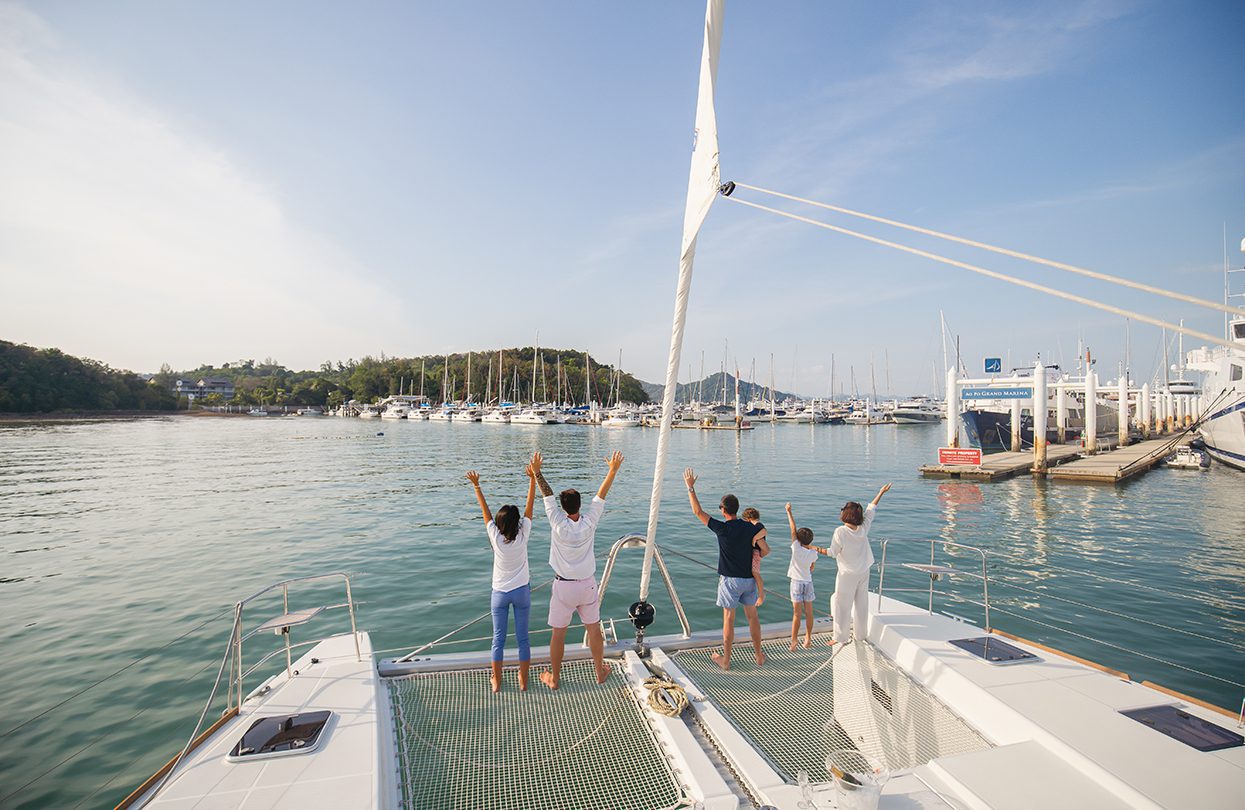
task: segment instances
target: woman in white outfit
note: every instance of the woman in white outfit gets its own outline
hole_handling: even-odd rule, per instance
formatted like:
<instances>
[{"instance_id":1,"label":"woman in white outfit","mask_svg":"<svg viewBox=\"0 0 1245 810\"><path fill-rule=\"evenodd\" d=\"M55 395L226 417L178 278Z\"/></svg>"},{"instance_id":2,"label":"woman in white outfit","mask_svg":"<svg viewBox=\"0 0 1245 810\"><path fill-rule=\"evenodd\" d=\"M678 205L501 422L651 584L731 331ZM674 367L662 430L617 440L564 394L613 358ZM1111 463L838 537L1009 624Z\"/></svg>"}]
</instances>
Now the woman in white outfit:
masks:
<instances>
[{"instance_id":1,"label":"woman in white outfit","mask_svg":"<svg viewBox=\"0 0 1245 810\"><path fill-rule=\"evenodd\" d=\"M868 621L868 590L869 574L874 558L868 538L868 531L874 518L877 506L883 496L892 486L888 483L882 487L869 505L864 510L858 502L850 501L842 508L840 518L844 525L836 528L831 541L829 553L837 562L836 588L832 598L833 636L828 644L845 643L851 639L853 627L856 639L863 639L867 633Z\"/></svg>"}]
</instances>

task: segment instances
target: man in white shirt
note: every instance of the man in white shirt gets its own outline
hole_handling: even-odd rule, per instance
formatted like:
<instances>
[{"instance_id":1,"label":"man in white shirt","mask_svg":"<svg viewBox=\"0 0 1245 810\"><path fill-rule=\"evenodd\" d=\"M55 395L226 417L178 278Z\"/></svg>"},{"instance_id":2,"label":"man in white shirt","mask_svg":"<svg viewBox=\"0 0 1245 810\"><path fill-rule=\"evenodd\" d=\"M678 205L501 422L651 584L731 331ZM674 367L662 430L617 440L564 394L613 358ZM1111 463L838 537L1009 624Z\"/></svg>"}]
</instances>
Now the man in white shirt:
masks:
<instances>
[{"instance_id":1,"label":"man in white shirt","mask_svg":"<svg viewBox=\"0 0 1245 810\"><path fill-rule=\"evenodd\" d=\"M543 456L538 452L533 455L531 463L551 528L550 564L555 574L549 609L549 626L553 628L550 646L550 670L540 674L541 682L555 691L558 687L566 634L573 614L577 611L585 628L599 683L604 683L610 673L603 661L604 642L600 622L600 610L595 571L594 541L596 528L603 512L605 499L623 460L621 452L615 452L606 460L608 472L588 508L581 513L581 496L577 490L567 489L555 497L541 470Z\"/></svg>"}]
</instances>

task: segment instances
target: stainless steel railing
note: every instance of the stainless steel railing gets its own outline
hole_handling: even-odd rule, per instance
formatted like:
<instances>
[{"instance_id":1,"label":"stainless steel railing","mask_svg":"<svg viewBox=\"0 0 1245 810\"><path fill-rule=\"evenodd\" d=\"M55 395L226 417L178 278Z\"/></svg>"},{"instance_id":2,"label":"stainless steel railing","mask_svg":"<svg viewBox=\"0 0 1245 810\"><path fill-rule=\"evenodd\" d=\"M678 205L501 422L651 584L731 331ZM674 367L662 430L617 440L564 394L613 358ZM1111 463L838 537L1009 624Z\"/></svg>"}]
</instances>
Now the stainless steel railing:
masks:
<instances>
[{"instance_id":1,"label":"stainless steel railing","mask_svg":"<svg viewBox=\"0 0 1245 810\"><path fill-rule=\"evenodd\" d=\"M927 610L933 614L935 583L945 576L967 577L980 580L982 588L982 604L985 615L985 630L990 631L989 581L986 554L981 548L939 539L930 541L915 540L902 542L922 543L929 542L929 563L899 563L905 568L926 574L929 578L928 589L908 588L892 588L892 593L899 592L927 593ZM937 553L940 546L944 552L952 548L974 553L980 556L981 564L981 573L938 563ZM881 612L887 562L888 539L882 539L877 596L878 611Z\"/></svg>"},{"instance_id":2,"label":"stainless steel railing","mask_svg":"<svg viewBox=\"0 0 1245 810\"><path fill-rule=\"evenodd\" d=\"M147 797L147 802L159 794L200 738L200 731L224 680L226 687L226 706L222 716L227 717L236 713L250 696L244 696L244 679L275 656L285 652L287 677L292 677L292 649L318 643L329 636L291 645L289 628L306 622L320 612L345 608L348 612L357 661L362 659L357 629L355 607L352 595L350 575L341 571L325 574L293 578L270 585L235 603L233 624L224 656L211 692L193 732L179 753L166 767L158 783ZM344 584L345 602L320 606L305 616L290 613L290 586L340 578ZM245 612L248 605L280 589L284 614L248 630L245 629ZM265 655L249 668L244 668L244 643L266 629L276 630L283 638L283 646ZM288 620L290 624L282 624L280 620Z\"/></svg>"},{"instance_id":3,"label":"stainless steel railing","mask_svg":"<svg viewBox=\"0 0 1245 810\"><path fill-rule=\"evenodd\" d=\"M618 552L626 548L645 548L647 541L645 535L629 534L618 539L611 547L603 572L598 591L599 598L603 599L612 574ZM680 599L661 553L660 546L654 545L654 560L662 577L683 631L684 638L691 637L691 628Z\"/></svg>"}]
</instances>

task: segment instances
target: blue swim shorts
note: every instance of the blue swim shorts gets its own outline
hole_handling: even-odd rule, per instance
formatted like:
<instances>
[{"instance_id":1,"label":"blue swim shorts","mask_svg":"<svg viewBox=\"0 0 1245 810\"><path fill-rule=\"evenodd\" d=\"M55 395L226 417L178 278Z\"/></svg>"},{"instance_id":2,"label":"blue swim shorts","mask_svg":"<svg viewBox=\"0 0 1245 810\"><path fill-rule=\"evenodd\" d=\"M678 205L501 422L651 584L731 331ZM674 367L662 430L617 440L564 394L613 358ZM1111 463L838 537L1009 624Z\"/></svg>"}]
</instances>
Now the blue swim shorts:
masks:
<instances>
[{"instance_id":1,"label":"blue swim shorts","mask_svg":"<svg viewBox=\"0 0 1245 810\"><path fill-rule=\"evenodd\" d=\"M811 602L815 601L814 585L813 581L791 580L790 587L790 595L792 603Z\"/></svg>"},{"instance_id":2,"label":"blue swim shorts","mask_svg":"<svg viewBox=\"0 0 1245 810\"><path fill-rule=\"evenodd\" d=\"M724 609L734 609L740 604L753 607L756 603L758 596L755 579L720 576L717 598L717 605Z\"/></svg>"}]
</instances>

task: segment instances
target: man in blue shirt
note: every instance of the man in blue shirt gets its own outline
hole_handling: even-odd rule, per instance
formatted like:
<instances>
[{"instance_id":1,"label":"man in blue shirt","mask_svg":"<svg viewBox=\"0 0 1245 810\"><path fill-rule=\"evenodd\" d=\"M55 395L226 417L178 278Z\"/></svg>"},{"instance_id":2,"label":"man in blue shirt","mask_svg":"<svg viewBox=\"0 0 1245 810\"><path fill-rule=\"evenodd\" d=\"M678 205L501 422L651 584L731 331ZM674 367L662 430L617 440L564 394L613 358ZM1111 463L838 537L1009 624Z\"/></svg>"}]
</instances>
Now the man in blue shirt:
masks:
<instances>
[{"instance_id":1,"label":"man in blue shirt","mask_svg":"<svg viewBox=\"0 0 1245 810\"><path fill-rule=\"evenodd\" d=\"M729 669L734 636L735 614L738 605L742 604L747 618L757 666L763 664L767 658L761 648L760 625L756 607L758 593L752 571L752 555L754 543L768 554L768 547L764 539L756 537L763 528L738 518L739 500L731 493L722 498L719 508L724 520L713 518L701 508L694 486L697 479L692 469L688 468L684 474L693 513L717 536L719 548L718 570L720 577L716 604L723 609L723 654L712 654L712 659L724 670Z\"/></svg>"}]
</instances>

